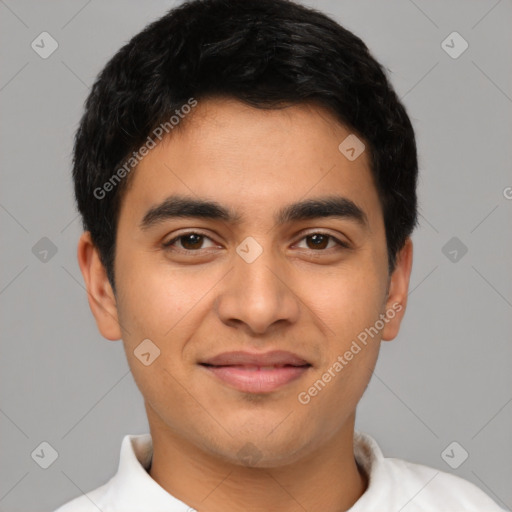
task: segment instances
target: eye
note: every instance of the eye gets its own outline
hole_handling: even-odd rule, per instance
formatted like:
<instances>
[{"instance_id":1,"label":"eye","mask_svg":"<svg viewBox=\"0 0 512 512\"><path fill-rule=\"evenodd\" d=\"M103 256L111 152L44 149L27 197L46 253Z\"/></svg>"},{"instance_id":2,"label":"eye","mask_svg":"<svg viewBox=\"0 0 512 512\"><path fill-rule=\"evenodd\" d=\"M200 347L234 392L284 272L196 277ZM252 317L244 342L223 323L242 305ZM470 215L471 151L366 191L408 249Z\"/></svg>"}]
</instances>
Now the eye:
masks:
<instances>
[{"instance_id":1,"label":"eye","mask_svg":"<svg viewBox=\"0 0 512 512\"><path fill-rule=\"evenodd\" d=\"M216 246L210 237L202 233L193 231L185 233L178 236L169 241L162 244L164 248L181 252L189 253L194 252L198 252L202 249L208 249ZM307 246L304 248L319 252L334 248L351 248L348 244L327 233L319 232L314 232L308 234L300 239L301 243L304 240ZM203 246L205 241L210 241L211 245L208 247Z\"/></svg>"},{"instance_id":2,"label":"eye","mask_svg":"<svg viewBox=\"0 0 512 512\"><path fill-rule=\"evenodd\" d=\"M313 232L315 233L310 233L303 237L300 241L305 240L307 245L306 249L311 249L315 251L330 249L336 247L349 248L348 244L327 233L319 232ZM330 241L334 241L334 245L329 246Z\"/></svg>"},{"instance_id":3,"label":"eye","mask_svg":"<svg viewBox=\"0 0 512 512\"><path fill-rule=\"evenodd\" d=\"M181 242L181 249L179 246L177 250L181 250L191 252L195 252L200 249L204 249L203 244L204 240L212 240L207 236L198 232L189 232L181 235L163 244L163 248L173 248L177 242ZM214 243L209 247L214 247Z\"/></svg>"}]
</instances>

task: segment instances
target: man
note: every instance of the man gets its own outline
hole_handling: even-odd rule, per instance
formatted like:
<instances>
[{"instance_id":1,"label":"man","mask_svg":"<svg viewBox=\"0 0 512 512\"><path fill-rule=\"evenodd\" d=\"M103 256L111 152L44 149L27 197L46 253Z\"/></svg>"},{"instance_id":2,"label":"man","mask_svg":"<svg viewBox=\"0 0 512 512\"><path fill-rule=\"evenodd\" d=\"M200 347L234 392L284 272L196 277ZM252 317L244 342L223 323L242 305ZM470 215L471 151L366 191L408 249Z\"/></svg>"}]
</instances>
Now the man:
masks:
<instances>
[{"instance_id":1,"label":"man","mask_svg":"<svg viewBox=\"0 0 512 512\"><path fill-rule=\"evenodd\" d=\"M122 339L130 368L144 399L151 434L124 437L118 473L105 485L59 508L58 512L105 511L353 511L501 511L479 488L460 478L422 466L384 457L373 438L354 431L355 411L372 375L381 342L395 339L405 312L412 261L411 234L416 224L417 159L414 133L408 117L381 68L362 41L323 14L284 0L197 0L174 9L138 34L112 58L95 82L76 136L73 173L76 197L85 230L78 244L78 259L98 328L107 340Z\"/></svg>"}]
</instances>

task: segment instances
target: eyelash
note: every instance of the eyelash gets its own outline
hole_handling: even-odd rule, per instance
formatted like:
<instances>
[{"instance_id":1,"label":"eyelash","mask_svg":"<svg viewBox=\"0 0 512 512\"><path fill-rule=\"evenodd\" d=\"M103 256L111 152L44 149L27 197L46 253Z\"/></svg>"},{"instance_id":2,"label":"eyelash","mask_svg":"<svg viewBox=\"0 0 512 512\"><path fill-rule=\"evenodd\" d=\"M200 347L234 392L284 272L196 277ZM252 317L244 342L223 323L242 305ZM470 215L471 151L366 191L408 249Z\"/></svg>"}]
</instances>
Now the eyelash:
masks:
<instances>
[{"instance_id":1,"label":"eyelash","mask_svg":"<svg viewBox=\"0 0 512 512\"><path fill-rule=\"evenodd\" d=\"M189 254L196 253L200 254L201 249L196 250L182 249L176 249L171 246L179 240L193 234L195 235L199 235L212 241L211 237L199 231L188 231L190 232L183 233L169 241L162 244L163 248L177 252ZM339 239L328 233L320 231L315 231L305 234L299 241L303 240L314 235L321 235L326 237L335 241L338 247L326 249L309 249L313 252L317 252L319 253L328 251L331 249L351 249L348 243L340 241Z\"/></svg>"}]
</instances>

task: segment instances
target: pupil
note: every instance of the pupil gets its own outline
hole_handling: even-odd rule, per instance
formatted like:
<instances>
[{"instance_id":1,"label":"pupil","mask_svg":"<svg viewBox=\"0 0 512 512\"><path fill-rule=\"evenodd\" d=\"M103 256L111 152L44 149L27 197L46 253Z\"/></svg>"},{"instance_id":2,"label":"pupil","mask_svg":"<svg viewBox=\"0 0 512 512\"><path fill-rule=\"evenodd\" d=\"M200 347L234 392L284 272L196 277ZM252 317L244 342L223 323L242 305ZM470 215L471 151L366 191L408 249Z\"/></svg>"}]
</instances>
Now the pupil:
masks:
<instances>
[{"instance_id":1,"label":"pupil","mask_svg":"<svg viewBox=\"0 0 512 512\"><path fill-rule=\"evenodd\" d=\"M313 242L314 247L319 248L317 247L322 247L322 249L325 245L325 241L328 240L326 236L319 234L315 234L317 235L312 235L309 237Z\"/></svg>"},{"instance_id":2,"label":"pupil","mask_svg":"<svg viewBox=\"0 0 512 512\"><path fill-rule=\"evenodd\" d=\"M182 241L182 245L186 246L190 246L185 248L198 248L197 245L201 245L202 237L202 235L196 234L188 234Z\"/></svg>"}]
</instances>

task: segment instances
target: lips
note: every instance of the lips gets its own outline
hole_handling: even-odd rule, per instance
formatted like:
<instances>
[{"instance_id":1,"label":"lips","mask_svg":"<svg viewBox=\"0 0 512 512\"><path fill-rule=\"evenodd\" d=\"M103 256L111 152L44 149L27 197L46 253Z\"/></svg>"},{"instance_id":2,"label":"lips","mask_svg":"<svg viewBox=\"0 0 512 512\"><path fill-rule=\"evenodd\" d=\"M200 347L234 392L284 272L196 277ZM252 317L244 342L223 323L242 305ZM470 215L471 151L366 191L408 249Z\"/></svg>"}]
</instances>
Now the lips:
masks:
<instances>
[{"instance_id":1,"label":"lips","mask_svg":"<svg viewBox=\"0 0 512 512\"><path fill-rule=\"evenodd\" d=\"M284 351L273 351L261 354L237 351L223 353L208 359L200 363L211 375L233 388L250 393L267 393L275 390L303 376L312 365L304 359L293 353Z\"/></svg>"},{"instance_id":2,"label":"lips","mask_svg":"<svg viewBox=\"0 0 512 512\"><path fill-rule=\"evenodd\" d=\"M213 366L251 366L264 367L283 366L287 365L294 366L301 366L308 365L308 362L297 355L286 351L274 351L263 353L252 353L241 351L234 351L220 354L211 358L207 359L201 363Z\"/></svg>"}]
</instances>

